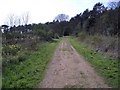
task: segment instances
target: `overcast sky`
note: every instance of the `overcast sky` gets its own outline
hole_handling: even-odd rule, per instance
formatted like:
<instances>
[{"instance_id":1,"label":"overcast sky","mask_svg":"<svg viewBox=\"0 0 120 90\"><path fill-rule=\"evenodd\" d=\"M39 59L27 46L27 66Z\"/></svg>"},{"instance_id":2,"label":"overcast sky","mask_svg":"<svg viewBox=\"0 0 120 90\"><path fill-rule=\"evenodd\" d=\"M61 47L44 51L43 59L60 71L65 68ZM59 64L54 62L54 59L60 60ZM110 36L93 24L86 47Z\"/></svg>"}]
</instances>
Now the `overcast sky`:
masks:
<instances>
[{"instance_id":1,"label":"overcast sky","mask_svg":"<svg viewBox=\"0 0 120 90\"><path fill-rule=\"evenodd\" d=\"M105 4L109 1L120 1L118 0L0 0L0 25L5 24L5 22L6 22L9 15L14 14L16 16L20 16L27 12L29 12L30 18L29 24L30 23L40 23L40 22L42 23L53 21L54 18L59 14L63 13L69 15L71 17L75 16L75 15L80 13L84 11L84 10L88 8L91 9L92 9L95 3L100 2L104 3Z\"/></svg>"}]
</instances>

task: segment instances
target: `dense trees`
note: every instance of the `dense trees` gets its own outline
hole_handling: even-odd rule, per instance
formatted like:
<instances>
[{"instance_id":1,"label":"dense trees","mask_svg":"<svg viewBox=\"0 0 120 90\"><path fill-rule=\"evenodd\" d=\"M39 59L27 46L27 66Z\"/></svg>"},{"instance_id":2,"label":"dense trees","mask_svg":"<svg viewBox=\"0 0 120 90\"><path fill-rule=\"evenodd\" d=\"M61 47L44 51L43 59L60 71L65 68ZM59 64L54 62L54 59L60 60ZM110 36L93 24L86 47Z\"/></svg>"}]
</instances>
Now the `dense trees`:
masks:
<instances>
[{"instance_id":1,"label":"dense trees","mask_svg":"<svg viewBox=\"0 0 120 90\"><path fill-rule=\"evenodd\" d=\"M114 9L107 9L107 7L105 7L102 3L98 3L94 5L93 10L89 11L87 8L81 15L81 13L72 18L71 17L70 24L72 25L72 29L79 31L77 32L84 31L90 34L94 34L99 33L103 35L117 35L118 31L118 11L120 8L118 7L117 7Z\"/></svg>"}]
</instances>

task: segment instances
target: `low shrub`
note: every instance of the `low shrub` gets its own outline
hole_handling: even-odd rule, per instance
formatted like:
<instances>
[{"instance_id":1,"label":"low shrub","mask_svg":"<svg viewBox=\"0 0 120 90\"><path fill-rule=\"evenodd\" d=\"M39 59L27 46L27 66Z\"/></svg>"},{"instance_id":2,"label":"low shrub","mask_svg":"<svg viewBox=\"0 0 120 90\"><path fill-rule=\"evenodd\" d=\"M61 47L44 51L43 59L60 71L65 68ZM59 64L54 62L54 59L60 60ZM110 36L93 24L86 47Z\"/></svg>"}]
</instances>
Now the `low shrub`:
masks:
<instances>
[{"instance_id":1,"label":"low shrub","mask_svg":"<svg viewBox=\"0 0 120 90\"><path fill-rule=\"evenodd\" d=\"M109 48L113 50L114 48L115 50L115 46L117 45L117 43L116 39L112 38L111 38L109 46Z\"/></svg>"},{"instance_id":2,"label":"low shrub","mask_svg":"<svg viewBox=\"0 0 120 90\"><path fill-rule=\"evenodd\" d=\"M3 56L2 63L3 67L16 64L20 64L19 63L24 61L27 60L27 59L29 55L28 53L25 52L21 53L20 53L16 56L9 56L4 58Z\"/></svg>"},{"instance_id":3,"label":"low shrub","mask_svg":"<svg viewBox=\"0 0 120 90\"><path fill-rule=\"evenodd\" d=\"M2 55L15 55L19 52L17 51L20 51L21 47L18 45L4 45L2 49Z\"/></svg>"},{"instance_id":4,"label":"low shrub","mask_svg":"<svg viewBox=\"0 0 120 90\"><path fill-rule=\"evenodd\" d=\"M82 32L78 34L79 39L82 41L84 41L86 39L87 35L85 32Z\"/></svg>"},{"instance_id":5,"label":"low shrub","mask_svg":"<svg viewBox=\"0 0 120 90\"><path fill-rule=\"evenodd\" d=\"M27 59L27 55L23 54L18 56L18 61L21 62L26 60Z\"/></svg>"},{"instance_id":6,"label":"low shrub","mask_svg":"<svg viewBox=\"0 0 120 90\"><path fill-rule=\"evenodd\" d=\"M98 45L102 42L102 38L100 36L96 35L95 34L92 38L92 44L94 45Z\"/></svg>"}]
</instances>

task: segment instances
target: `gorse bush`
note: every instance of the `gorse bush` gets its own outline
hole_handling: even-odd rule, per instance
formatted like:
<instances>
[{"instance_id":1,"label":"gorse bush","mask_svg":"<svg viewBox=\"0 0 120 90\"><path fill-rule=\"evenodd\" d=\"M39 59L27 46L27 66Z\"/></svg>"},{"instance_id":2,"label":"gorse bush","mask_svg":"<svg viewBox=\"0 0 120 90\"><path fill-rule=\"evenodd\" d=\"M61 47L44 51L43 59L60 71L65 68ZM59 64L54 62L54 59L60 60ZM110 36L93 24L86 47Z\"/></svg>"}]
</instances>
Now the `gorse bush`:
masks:
<instances>
[{"instance_id":1,"label":"gorse bush","mask_svg":"<svg viewBox=\"0 0 120 90\"><path fill-rule=\"evenodd\" d=\"M2 65L3 67L8 66L12 64L13 63L17 63L17 58L15 57L5 57L7 58L2 58ZM4 69L5 68L3 68L3 69Z\"/></svg>"},{"instance_id":2,"label":"gorse bush","mask_svg":"<svg viewBox=\"0 0 120 90\"><path fill-rule=\"evenodd\" d=\"M26 54L22 54L18 56L18 61L21 62L26 60L28 56Z\"/></svg>"},{"instance_id":3,"label":"gorse bush","mask_svg":"<svg viewBox=\"0 0 120 90\"><path fill-rule=\"evenodd\" d=\"M18 45L4 45L2 49L2 55L15 55L20 51L21 47Z\"/></svg>"},{"instance_id":4,"label":"gorse bush","mask_svg":"<svg viewBox=\"0 0 120 90\"><path fill-rule=\"evenodd\" d=\"M23 53L17 56L8 56L7 58L3 58L2 61L2 66L5 67L11 65L19 64L19 63L24 61L27 60L27 59L29 56Z\"/></svg>"}]
</instances>

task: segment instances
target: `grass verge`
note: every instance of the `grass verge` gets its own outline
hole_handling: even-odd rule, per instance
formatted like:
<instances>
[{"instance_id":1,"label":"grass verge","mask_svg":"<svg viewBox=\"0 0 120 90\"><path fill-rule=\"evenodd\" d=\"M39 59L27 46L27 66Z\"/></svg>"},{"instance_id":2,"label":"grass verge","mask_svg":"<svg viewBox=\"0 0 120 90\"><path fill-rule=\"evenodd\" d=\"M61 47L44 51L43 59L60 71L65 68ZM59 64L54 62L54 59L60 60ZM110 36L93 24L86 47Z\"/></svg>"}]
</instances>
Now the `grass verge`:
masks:
<instances>
[{"instance_id":1,"label":"grass verge","mask_svg":"<svg viewBox=\"0 0 120 90\"><path fill-rule=\"evenodd\" d=\"M70 41L73 46L77 51L79 53L84 56L86 60L90 62L93 67L95 67L96 71L102 75L105 79L108 84L109 85L113 87L114 88L118 88L119 86L118 80L119 78L118 62L118 60L113 60L109 58L104 58L104 56L98 53L94 52L94 50L92 50L89 48L78 42L77 38L72 37L68 39L70 40Z\"/></svg>"},{"instance_id":2,"label":"grass verge","mask_svg":"<svg viewBox=\"0 0 120 90\"><path fill-rule=\"evenodd\" d=\"M2 82L3 80L2 85L2 87L5 88L32 88L36 87L36 85L42 81L44 74L45 71L47 67L48 62L50 61L56 47L59 41L55 41L56 42L47 43L49 42L45 43L42 43L44 44L40 45L39 49L31 54L27 59L27 60L24 61L19 64L15 65L17 64L10 65L6 67L4 67L3 75Z\"/></svg>"}]
</instances>

